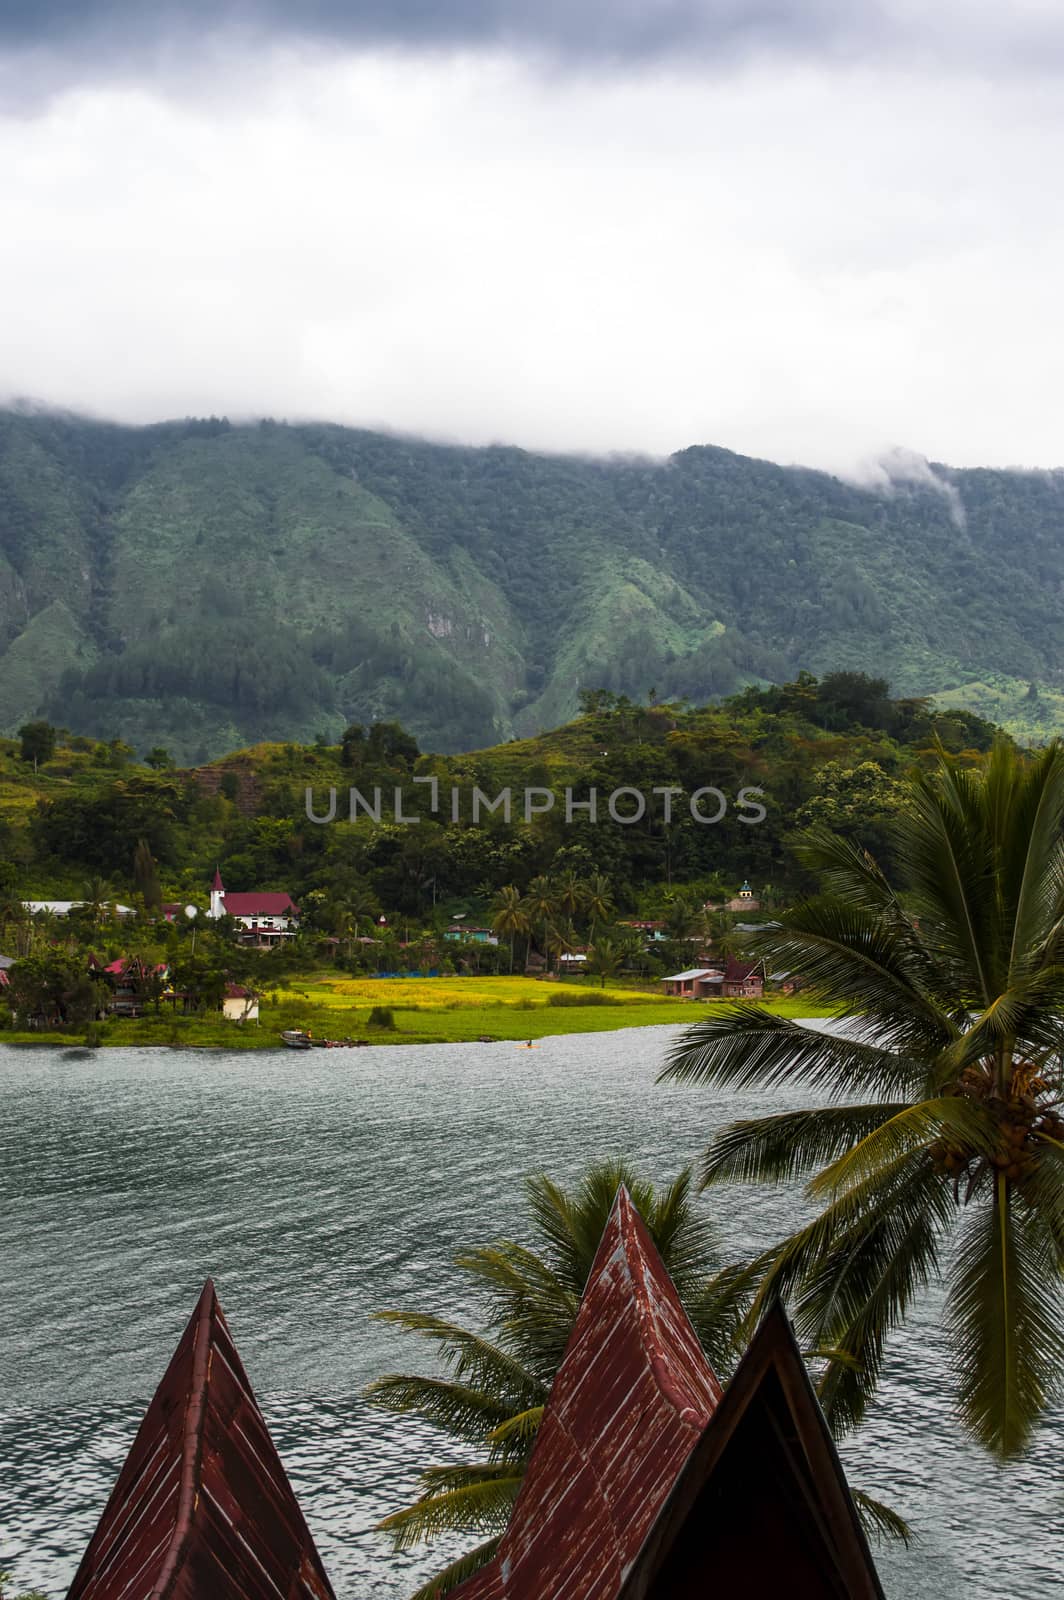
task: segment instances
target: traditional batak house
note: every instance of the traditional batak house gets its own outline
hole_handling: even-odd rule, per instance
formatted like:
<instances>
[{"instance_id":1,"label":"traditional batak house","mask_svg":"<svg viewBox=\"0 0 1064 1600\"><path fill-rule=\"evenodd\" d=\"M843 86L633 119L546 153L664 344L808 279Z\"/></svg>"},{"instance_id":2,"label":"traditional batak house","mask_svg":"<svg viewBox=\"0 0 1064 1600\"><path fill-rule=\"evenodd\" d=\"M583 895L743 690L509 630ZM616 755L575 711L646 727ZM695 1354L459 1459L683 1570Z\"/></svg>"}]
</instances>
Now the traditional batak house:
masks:
<instances>
[{"instance_id":1,"label":"traditional batak house","mask_svg":"<svg viewBox=\"0 0 1064 1600\"><path fill-rule=\"evenodd\" d=\"M241 925L240 942L260 948L274 948L295 936L299 926L300 911L287 892L262 892L232 893L225 890L219 870L215 871L207 916L212 919L228 916L233 918Z\"/></svg>"},{"instance_id":2,"label":"traditional batak house","mask_svg":"<svg viewBox=\"0 0 1064 1600\"><path fill-rule=\"evenodd\" d=\"M88 959L89 973L106 983L110 992L106 1000L105 1011L111 1015L137 1018L165 995L168 969L166 964L147 963L139 956L121 957L106 964L91 952Z\"/></svg>"},{"instance_id":3,"label":"traditional batak house","mask_svg":"<svg viewBox=\"0 0 1064 1600\"><path fill-rule=\"evenodd\" d=\"M210 1279L143 1420L99 1524L75 1576L66 1600L253 1600L336 1600L228 1330Z\"/></svg>"},{"instance_id":4,"label":"traditional batak house","mask_svg":"<svg viewBox=\"0 0 1064 1600\"><path fill-rule=\"evenodd\" d=\"M725 967L721 992L723 998L747 998L760 999L764 995L765 973L764 963L760 961L742 961L733 957L729 957Z\"/></svg>"},{"instance_id":5,"label":"traditional batak house","mask_svg":"<svg viewBox=\"0 0 1064 1600\"><path fill-rule=\"evenodd\" d=\"M831 1438L783 1310L770 1308L726 1389L721 1389L644 1224L622 1188L605 1229L513 1512L494 1559L454 1591L455 1600L766 1600L883 1600L883 1592ZM67 1600L334 1600L330 1587L209 1283L151 1404L75 1579ZM370 1600L376 1587L351 1587L348 1600Z\"/></svg>"}]
</instances>

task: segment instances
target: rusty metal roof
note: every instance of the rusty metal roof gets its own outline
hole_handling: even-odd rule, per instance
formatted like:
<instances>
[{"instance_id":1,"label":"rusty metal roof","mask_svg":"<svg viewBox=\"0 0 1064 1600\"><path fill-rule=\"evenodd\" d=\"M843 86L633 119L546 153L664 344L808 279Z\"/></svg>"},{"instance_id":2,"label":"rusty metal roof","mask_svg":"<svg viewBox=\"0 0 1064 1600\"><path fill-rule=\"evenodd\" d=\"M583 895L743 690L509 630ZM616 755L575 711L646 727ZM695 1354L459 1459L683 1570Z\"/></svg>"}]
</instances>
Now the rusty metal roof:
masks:
<instances>
[{"instance_id":1,"label":"rusty metal roof","mask_svg":"<svg viewBox=\"0 0 1064 1600\"><path fill-rule=\"evenodd\" d=\"M767 1315L723 1396L662 1262L626 1191L621 1190L600 1246L563 1361L558 1370L521 1491L494 1561L455 1590L451 1600L691 1600L708 1595L800 1595L805 1600L882 1600L882 1593L834 1446L785 1316L777 1306Z\"/></svg>"},{"instance_id":2,"label":"rusty metal roof","mask_svg":"<svg viewBox=\"0 0 1064 1600\"><path fill-rule=\"evenodd\" d=\"M526 1475L496 1560L454 1592L464 1600L616 1600L624 1578L721 1397L721 1390L641 1218L622 1188L603 1236L565 1355L557 1373Z\"/></svg>"},{"instance_id":3,"label":"rusty metal roof","mask_svg":"<svg viewBox=\"0 0 1064 1600\"><path fill-rule=\"evenodd\" d=\"M146 1414L70 1590L67 1600L335 1600L332 1591L234 1345L212 1283L209 1279Z\"/></svg>"}]
</instances>

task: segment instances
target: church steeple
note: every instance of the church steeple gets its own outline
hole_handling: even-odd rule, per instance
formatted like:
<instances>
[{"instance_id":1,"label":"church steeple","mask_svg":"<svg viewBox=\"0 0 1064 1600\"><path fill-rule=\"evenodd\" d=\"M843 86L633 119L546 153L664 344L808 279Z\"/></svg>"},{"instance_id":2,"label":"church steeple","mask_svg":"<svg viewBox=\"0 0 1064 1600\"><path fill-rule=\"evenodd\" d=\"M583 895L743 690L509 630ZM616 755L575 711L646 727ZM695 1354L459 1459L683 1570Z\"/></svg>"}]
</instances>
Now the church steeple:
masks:
<instances>
[{"instance_id":1,"label":"church steeple","mask_svg":"<svg viewBox=\"0 0 1064 1600\"><path fill-rule=\"evenodd\" d=\"M224 897L225 891L219 868L216 865L216 870L210 893L210 908L208 914L209 918L216 919L222 917L225 913Z\"/></svg>"}]
</instances>

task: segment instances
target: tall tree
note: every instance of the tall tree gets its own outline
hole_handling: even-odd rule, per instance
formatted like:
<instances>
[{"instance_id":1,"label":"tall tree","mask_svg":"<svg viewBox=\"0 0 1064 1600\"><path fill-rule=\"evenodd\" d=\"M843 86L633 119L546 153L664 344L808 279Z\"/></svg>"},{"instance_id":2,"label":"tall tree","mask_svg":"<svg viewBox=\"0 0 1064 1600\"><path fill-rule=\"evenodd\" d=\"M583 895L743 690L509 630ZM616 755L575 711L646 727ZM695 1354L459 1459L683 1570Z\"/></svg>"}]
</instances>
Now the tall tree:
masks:
<instances>
[{"instance_id":1,"label":"tall tree","mask_svg":"<svg viewBox=\"0 0 1064 1600\"><path fill-rule=\"evenodd\" d=\"M948 1259L946 1313L961 1415L972 1435L1001 1458L1023 1450L1064 1374L1064 920L1064 750L1055 743L1030 762L1001 741L982 770L959 768L941 754L937 768L912 780L894 845L904 892L896 891L869 854L826 830L810 834L801 856L821 876L822 893L797 905L752 944L773 966L802 974L819 997L837 1002L845 1020L835 1031L816 1031L746 1003L716 1014L685 1033L664 1076L741 1091L807 1085L825 1092L826 1106L736 1122L715 1136L705 1157L703 1183L808 1181L806 1192L823 1207L815 1218L761 1259L758 1304L779 1292L790 1298L801 1333L810 1344L833 1351L820 1381L821 1399L837 1428L857 1423L864 1414L881 1368L886 1336Z\"/></svg>"},{"instance_id":2,"label":"tall tree","mask_svg":"<svg viewBox=\"0 0 1064 1600\"><path fill-rule=\"evenodd\" d=\"M18 735L20 742L20 757L25 762L32 762L35 773L41 765L52 759L56 745L56 730L48 721L39 720L27 723L19 728Z\"/></svg>"},{"instance_id":3,"label":"tall tree","mask_svg":"<svg viewBox=\"0 0 1064 1600\"><path fill-rule=\"evenodd\" d=\"M529 931L529 919L524 908L519 891L512 885L507 885L499 890L492 904L492 930L497 936L505 939L510 947L509 971L513 973L515 941L519 937L526 936Z\"/></svg>"}]
</instances>

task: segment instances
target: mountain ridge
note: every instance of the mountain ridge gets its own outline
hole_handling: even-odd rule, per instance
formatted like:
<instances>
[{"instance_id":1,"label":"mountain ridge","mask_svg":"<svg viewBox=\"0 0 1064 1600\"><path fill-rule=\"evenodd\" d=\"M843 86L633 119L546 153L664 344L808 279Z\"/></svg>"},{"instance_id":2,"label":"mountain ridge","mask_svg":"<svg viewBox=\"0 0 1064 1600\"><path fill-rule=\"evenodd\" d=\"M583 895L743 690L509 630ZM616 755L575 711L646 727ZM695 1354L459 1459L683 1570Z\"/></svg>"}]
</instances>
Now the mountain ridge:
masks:
<instances>
[{"instance_id":1,"label":"mountain ridge","mask_svg":"<svg viewBox=\"0 0 1064 1600\"><path fill-rule=\"evenodd\" d=\"M712 446L692 446L661 459L541 455L512 446L461 447L330 424L230 423L214 417L136 427L26 409L0 413L0 726L7 732L38 713L87 735L169 746L180 759L199 760L262 738L334 737L348 721L395 717L440 749L466 749L564 722L586 688L710 700L757 681L785 681L799 671L865 670L887 677L895 694L943 695L1036 739L1064 729L1064 472L949 467L900 458L887 484L862 487L809 467L784 467Z\"/></svg>"}]
</instances>

